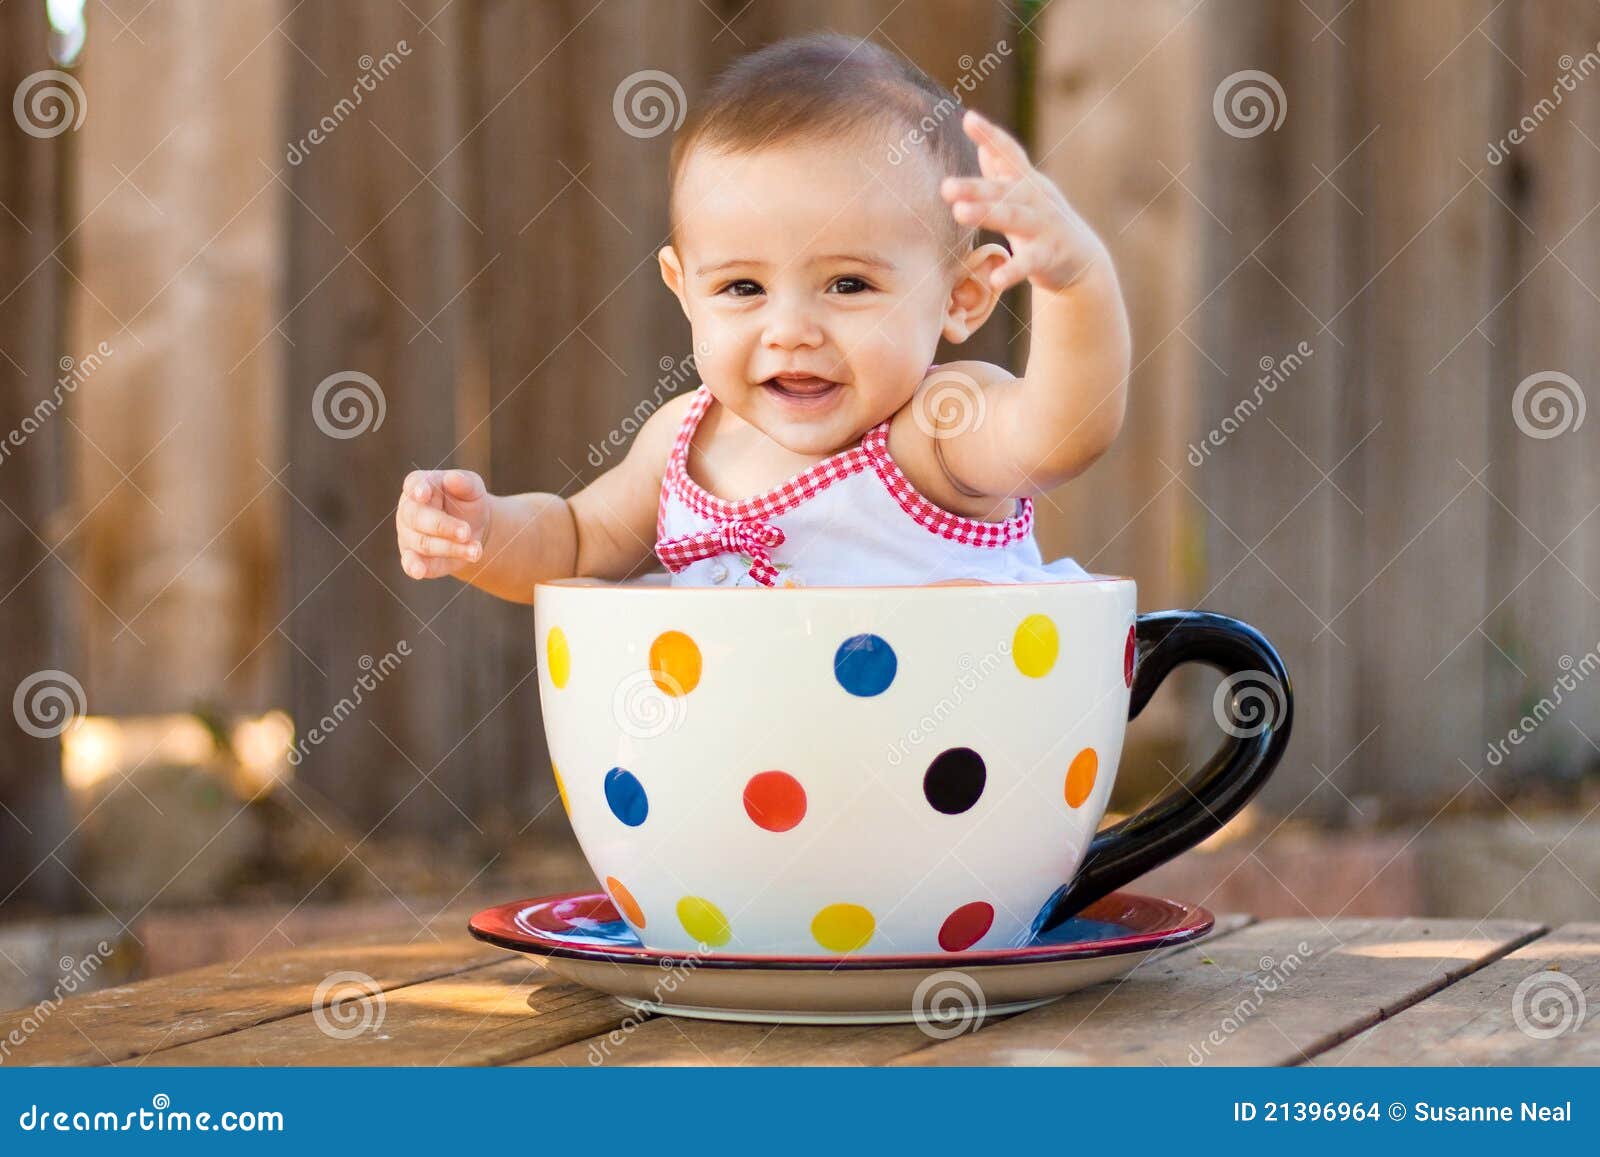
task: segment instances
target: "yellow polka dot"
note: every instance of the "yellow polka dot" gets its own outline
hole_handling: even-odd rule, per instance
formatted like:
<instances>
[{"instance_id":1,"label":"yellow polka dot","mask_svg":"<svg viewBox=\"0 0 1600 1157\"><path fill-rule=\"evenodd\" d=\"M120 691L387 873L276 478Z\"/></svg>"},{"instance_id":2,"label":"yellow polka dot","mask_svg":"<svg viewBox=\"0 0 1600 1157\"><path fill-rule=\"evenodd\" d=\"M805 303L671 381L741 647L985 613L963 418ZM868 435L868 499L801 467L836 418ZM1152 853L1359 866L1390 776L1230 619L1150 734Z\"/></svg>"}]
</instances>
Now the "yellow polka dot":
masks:
<instances>
[{"instance_id":1,"label":"yellow polka dot","mask_svg":"<svg viewBox=\"0 0 1600 1157\"><path fill-rule=\"evenodd\" d=\"M570 821L571 815L570 803L565 789L564 782L557 766L552 763L552 769L559 796Z\"/></svg>"},{"instance_id":2,"label":"yellow polka dot","mask_svg":"<svg viewBox=\"0 0 1600 1157\"><path fill-rule=\"evenodd\" d=\"M811 928L814 938L825 948L836 953L847 953L855 951L866 945L875 932L875 921L870 911L862 906L848 903L836 903L821 909L813 919Z\"/></svg>"},{"instance_id":3,"label":"yellow polka dot","mask_svg":"<svg viewBox=\"0 0 1600 1157\"><path fill-rule=\"evenodd\" d=\"M650 646L650 670L655 683L663 693L674 696L685 695L694 690L701 677L702 659L700 651L693 639L680 631L667 631L657 636Z\"/></svg>"},{"instance_id":4,"label":"yellow polka dot","mask_svg":"<svg viewBox=\"0 0 1600 1157\"><path fill-rule=\"evenodd\" d=\"M636 899L620 881L608 875L605 881L606 888L619 911L635 926L641 928L646 927L646 919Z\"/></svg>"},{"instance_id":5,"label":"yellow polka dot","mask_svg":"<svg viewBox=\"0 0 1600 1157\"><path fill-rule=\"evenodd\" d=\"M1066 777L1064 794L1067 803L1074 808L1080 807L1089 797L1095 784L1098 766L1098 758L1095 750L1086 747L1073 758Z\"/></svg>"},{"instance_id":6,"label":"yellow polka dot","mask_svg":"<svg viewBox=\"0 0 1600 1157\"><path fill-rule=\"evenodd\" d=\"M1052 619L1043 614L1032 614L1023 619L1016 629L1012 645L1012 654L1017 667L1024 675L1034 678L1042 677L1053 668L1059 653L1059 638L1057 629Z\"/></svg>"},{"instance_id":7,"label":"yellow polka dot","mask_svg":"<svg viewBox=\"0 0 1600 1157\"><path fill-rule=\"evenodd\" d=\"M569 679L571 666L571 657L567 638L560 627L554 627L548 632L546 649L548 672L552 683L557 689L564 688Z\"/></svg>"},{"instance_id":8,"label":"yellow polka dot","mask_svg":"<svg viewBox=\"0 0 1600 1157\"><path fill-rule=\"evenodd\" d=\"M727 920L719 908L708 900L699 897L687 896L679 900L676 908L679 919L686 932L697 941L712 947L724 945L731 939L731 930Z\"/></svg>"}]
</instances>

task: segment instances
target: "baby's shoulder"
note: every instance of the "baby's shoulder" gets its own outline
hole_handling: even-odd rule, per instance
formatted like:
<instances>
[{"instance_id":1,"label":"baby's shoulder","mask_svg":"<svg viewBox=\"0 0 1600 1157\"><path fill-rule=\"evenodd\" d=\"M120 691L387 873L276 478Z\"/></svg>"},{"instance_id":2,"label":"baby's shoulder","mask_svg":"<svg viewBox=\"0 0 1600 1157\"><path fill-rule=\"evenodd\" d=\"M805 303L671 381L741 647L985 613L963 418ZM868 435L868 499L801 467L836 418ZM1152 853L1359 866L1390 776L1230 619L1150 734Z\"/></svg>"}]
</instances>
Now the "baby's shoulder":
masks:
<instances>
[{"instance_id":1,"label":"baby's shoulder","mask_svg":"<svg viewBox=\"0 0 1600 1157\"><path fill-rule=\"evenodd\" d=\"M957 438L980 428L988 417L990 388L1017 380L1007 369L984 361L969 360L944 363L930 370L911 398L891 418L888 433L888 452L912 485L935 504L955 514L977 518L989 518L997 507L994 498L968 490L951 475L937 444L942 439Z\"/></svg>"},{"instance_id":2,"label":"baby's shoulder","mask_svg":"<svg viewBox=\"0 0 1600 1157\"><path fill-rule=\"evenodd\" d=\"M646 417L634 439L634 447L644 453L665 455L670 452L694 399L696 390L690 389L676 395L660 405Z\"/></svg>"}]
</instances>

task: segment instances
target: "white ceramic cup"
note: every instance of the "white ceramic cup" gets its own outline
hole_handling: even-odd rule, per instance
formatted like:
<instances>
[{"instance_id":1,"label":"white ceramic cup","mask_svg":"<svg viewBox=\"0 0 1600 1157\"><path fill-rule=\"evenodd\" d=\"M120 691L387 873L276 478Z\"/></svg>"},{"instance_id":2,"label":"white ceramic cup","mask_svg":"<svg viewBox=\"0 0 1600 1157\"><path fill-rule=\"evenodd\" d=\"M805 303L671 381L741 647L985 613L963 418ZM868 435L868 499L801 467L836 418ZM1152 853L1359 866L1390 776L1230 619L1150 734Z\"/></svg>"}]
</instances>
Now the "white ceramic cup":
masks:
<instances>
[{"instance_id":1,"label":"white ceramic cup","mask_svg":"<svg viewBox=\"0 0 1600 1157\"><path fill-rule=\"evenodd\" d=\"M1201 611L1136 617L1133 580L1097 578L1048 584L723 590L571 581L537 586L535 612L543 722L562 800L586 858L625 920L647 947L674 951L798 955L949 953L1015 946L1215 831L1256 791L1283 752L1293 708L1288 678L1270 644L1245 624ZM1225 745L1205 767L1138 814L1096 836L1116 774L1126 724L1173 666L1190 659L1218 666L1234 683L1217 698Z\"/></svg>"}]
</instances>

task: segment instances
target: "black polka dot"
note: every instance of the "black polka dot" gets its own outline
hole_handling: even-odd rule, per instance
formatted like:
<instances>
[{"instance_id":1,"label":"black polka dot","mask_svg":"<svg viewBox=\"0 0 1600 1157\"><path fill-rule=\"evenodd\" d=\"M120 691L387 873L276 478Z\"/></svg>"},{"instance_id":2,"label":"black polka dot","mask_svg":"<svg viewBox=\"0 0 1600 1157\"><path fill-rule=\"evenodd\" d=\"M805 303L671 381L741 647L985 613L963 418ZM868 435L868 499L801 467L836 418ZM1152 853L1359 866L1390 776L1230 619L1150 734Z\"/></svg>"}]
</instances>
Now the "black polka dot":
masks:
<instances>
[{"instance_id":1,"label":"black polka dot","mask_svg":"<svg viewBox=\"0 0 1600 1157\"><path fill-rule=\"evenodd\" d=\"M931 762L925 775L923 787L926 798L932 807L945 814L960 814L974 806L982 794L986 780L986 769L982 757L970 748L958 747L945 750Z\"/></svg>"}]
</instances>

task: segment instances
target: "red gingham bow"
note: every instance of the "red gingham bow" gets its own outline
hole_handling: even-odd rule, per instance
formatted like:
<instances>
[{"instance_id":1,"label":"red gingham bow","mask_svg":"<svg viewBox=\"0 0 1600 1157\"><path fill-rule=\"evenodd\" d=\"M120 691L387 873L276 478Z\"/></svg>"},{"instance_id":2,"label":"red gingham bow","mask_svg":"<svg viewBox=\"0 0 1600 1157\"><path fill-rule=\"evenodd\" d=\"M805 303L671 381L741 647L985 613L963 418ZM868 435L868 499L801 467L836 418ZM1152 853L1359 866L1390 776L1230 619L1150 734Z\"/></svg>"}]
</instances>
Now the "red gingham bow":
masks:
<instances>
[{"instance_id":1,"label":"red gingham bow","mask_svg":"<svg viewBox=\"0 0 1600 1157\"><path fill-rule=\"evenodd\" d=\"M753 561L749 569L750 576L762 585L774 586L777 573L769 554L770 549L782 544L786 538L782 530L764 521L749 519L721 522L711 529L676 538L661 540L656 547L656 554L669 571L678 572L695 562L729 552L740 552L750 555Z\"/></svg>"}]
</instances>

